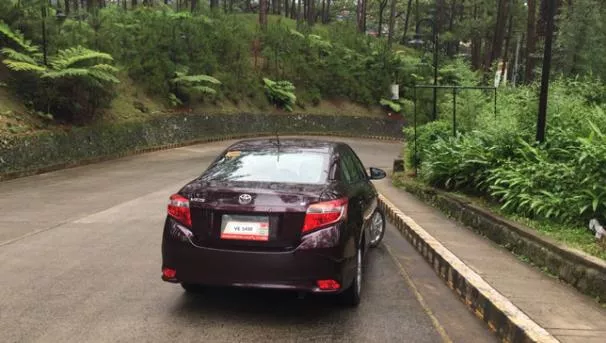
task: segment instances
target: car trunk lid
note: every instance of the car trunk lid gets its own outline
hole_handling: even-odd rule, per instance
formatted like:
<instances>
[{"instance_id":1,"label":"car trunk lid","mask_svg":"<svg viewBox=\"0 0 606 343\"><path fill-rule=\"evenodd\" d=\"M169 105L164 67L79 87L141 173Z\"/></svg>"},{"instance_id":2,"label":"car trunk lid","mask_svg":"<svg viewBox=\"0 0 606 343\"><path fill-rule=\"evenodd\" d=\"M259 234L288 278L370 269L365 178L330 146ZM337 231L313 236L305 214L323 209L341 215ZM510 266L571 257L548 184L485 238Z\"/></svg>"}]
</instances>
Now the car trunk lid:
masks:
<instances>
[{"instance_id":1,"label":"car trunk lid","mask_svg":"<svg viewBox=\"0 0 606 343\"><path fill-rule=\"evenodd\" d=\"M325 186L317 185L260 184L262 183L237 185L218 184L211 187L202 187L190 194L190 208L192 219L192 228L198 244L208 247L225 249L268 250L287 250L294 249L299 243L307 209L310 203L318 202Z\"/></svg>"}]
</instances>

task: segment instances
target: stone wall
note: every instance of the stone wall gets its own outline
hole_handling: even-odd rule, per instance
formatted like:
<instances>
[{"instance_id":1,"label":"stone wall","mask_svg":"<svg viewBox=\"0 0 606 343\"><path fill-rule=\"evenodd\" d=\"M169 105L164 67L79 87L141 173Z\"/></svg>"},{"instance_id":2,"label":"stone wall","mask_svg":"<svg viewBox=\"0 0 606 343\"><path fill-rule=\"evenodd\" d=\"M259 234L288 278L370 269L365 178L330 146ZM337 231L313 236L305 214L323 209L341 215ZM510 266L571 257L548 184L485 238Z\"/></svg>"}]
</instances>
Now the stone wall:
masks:
<instances>
[{"instance_id":1,"label":"stone wall","mask_svg":"<svg viewBox=\"0 0 606 343\"><path fill-rule=\"evenodd\" d=\"M357 136L377 136L398 139L402 138L402 121L382 118L318 115L274 115L244 114L222 115L180 114L139 121L83 127L75 127L68 130L42 131L33 135L0 137L0 180L22 176L125 155L138 152L154 150L160 148L222 139L273 134L278 131L281 135L292 134L307 134Z\"/></svg>"}]
</instances>

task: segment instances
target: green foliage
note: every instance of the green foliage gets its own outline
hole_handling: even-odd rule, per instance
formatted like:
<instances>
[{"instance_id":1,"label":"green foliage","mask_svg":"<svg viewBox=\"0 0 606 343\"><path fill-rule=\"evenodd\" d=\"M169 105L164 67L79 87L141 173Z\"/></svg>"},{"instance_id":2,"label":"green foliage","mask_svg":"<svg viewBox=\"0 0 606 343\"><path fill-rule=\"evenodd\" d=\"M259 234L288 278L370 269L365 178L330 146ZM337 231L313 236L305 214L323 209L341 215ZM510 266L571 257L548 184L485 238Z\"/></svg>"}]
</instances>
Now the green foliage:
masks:
<instances>
[{"instance_id":1,"label":"green foliage","mask_svg":"<svg viewBox=\"0 0 606 343\"><path fill-rule=\"evenodd\" d=\"M423 149L425 159L422 166L423 173L422 177L431 185L448 189L471 189L481 191L486 190L486 180L489 175L488 172L498 161L499 156L495 153L497 149L495 146L487 145L490 141L491 137L481 135L480 133L472 135L443 138L439 137L434 143Z\"/></svg>"},{"instance_id":2,"label":"green foliage","mask_svg":"<svg viewBox=\"0 0 606 343\"><path fill-rule=\"evenodd\" d=\"M294 93L295 87L291 82L287 81L273 81L264 77L263 81L265 86L265 90L268 98L275 106L283 108L290 112L292 111L297 98Z\"/></svg>"},{"instance_id":3,"label":"green foliage","mask_svg":"<svg viewBox=\"0 0 606 343\"><path fill-rule=\"evenodd\" d=\"M31 101L36 110L41 110L45 113L52 112L56 117L70 121L85 121L94 116L97 109L108 105L113 96L111 85L120 82L115 75L118 70L110 64L113 60L112 55L78 46L58 51L55 55L48 57L48 65L44 64L38 48L25 39L23 35L17 31L12 31L5 23L0 23L0 36L5 38L15 49L8 47L3 47L0 51L4 57L3 62L10 71L16 73L15 79L16 87L25 98Z\"/></svg>"},{"instance_id":4,"label":"green foliage","mask_svg":"<svg viewBox=\"0 0 606 343\"><path fill-rule=\"evenodd\" d=\"M402 110L402 106L399 101L397 101L386 99L381 99L379 103L380 103L380 105L388 107L391 111L398 113Z\"/></svg>"},{"instance_id":5,"label":"green foliage","mask_svg":"<svg viewBox=\"0 0 606 343\"><path fill-rule=\"evenodd\" d=\"M604 1L598 0L576 0L573 5L561 6L562 12L558 21L558 30L554 55L557 68L568 75L593 75L602 78L606 78L606 7Z\"/></svg>"},{"instance_id":6,"label":"green foliage","mask_svg":"<svg viewBox=\"0 0 606 343\"><path fill-rule=\"evenodd\" d=\"M578 80L558 80L552 84L548 120L547 141L542 144L534 143L534 122L536 114L536 89L531 86L507 91L501 96L499 113L496 119L492 113L491 104L487 103L472 130L462 130L456 138L440 136L439 125L432 123L419 128L423 142L419 147L422 164L421 173L424 180L432 185L449 189L462 189L486 195L500 202L503 210L530 218L551 219L583 225L590 218L606 219L606 169L603 164L606 159L606 115L603 104L596 104L599 98L592 90L595 80L586 84Z\"/></svg>"},{"instance_id":7,"label":"green foliage","mask_svg":"<svg viewBox=\"0 0 606 343\"><path fill-rule=\"evenodd\" d=\"M222 84L218 79L210 76L201 74L195 75L188 75L188 67L181 67L179 71L175 72L175 77L170 80L170 82L174 89L176 94L170 93L169 98L172 106L180 105L188 101L193 94L214 95L216 94L216 90L210 86Z\"/></svg>"},{"instance_id":8,"label":"green foliage","mask_svg":"<svg viewBox=\"0 0 606 343\"><path fill-rule=\"evenodd\" d=\"M417 157L415 160L415 136L414 127L405 127L403 130L406 142L407 141L405 157L408 168L420 167L421 163L425 160L426 150L439 140L446 138L450 135L452 135L452 129L451 124L445 121L434 121L421 126L417 128L417 135L416 139L417 151Z\"/></svg>"}]
</instances>

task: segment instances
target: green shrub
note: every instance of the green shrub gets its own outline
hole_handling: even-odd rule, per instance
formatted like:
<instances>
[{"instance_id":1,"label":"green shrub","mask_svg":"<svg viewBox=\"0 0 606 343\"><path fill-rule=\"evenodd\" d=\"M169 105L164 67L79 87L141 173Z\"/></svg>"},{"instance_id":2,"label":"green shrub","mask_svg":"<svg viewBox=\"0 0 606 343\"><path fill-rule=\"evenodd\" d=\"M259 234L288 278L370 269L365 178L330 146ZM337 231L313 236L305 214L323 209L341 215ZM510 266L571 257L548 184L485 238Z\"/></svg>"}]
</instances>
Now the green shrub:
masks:
<instances>
[{"instance_id":1,"label":"green shrub","mask_svg":"<svg viewBox=\"0 0 606 343\"><path fill-rule=\"evenodd\" d=\"M422 167L422 176L425 181L434 186L449 189L465 189L479 191L484 191L488 188L486 182L490 171L499 161L498 149L490 137L477 133L461 136L444 138L440 137L432 144L423 150L424 160Z\"/></svg>"},{"instance_id":2,"label":"green shrub","mask_svg":"<svg viewBox=\"0 0 606 343\"><path fill-rule=\"evenodd\" d=\"M11 30L5 23L0 22L0 35L10 42L0 50L4 58L2 62L15 76L15 88L20 90L25 99L31 101L34 109L47 113L52 113L54 117L72 122L85 122L94 117L98 109L106 107L114 96L112 85L120 82L115 75L118 70L111 65L113 59L112 55L78 46L58 51L55 55L49 56L46 65L39 48L26 39L20 32Z\"/></svg>"},{"instance_id":3,"label":"green shrub","mask_svg":"<svg viewBox=\"0 0 606 343\"><path fill-rule=\"evenodd\" d=\"M293 112L293 107L296 102L296 95L294 94L295 88L291 82L287 81L273 81L264 77L263 82L264 80L265 89L268 99L277 107L283 108L290 112Z\"/></svg>"},{"instance_id":4,"label":"green shrub","mask_svg":"<svg viewBox=\"0 0 606 343\"><path fill-rule=\"evenodd\" d=\"M551 88L546 143L534 144L534 127L536 119L536 86L523 87L504 91L499 100L499 112L496 118L492 112L491 104L487 103L476 117L472 130L462 129L456 138L444 134L446 127L438 122L419 127L419 153L421 165L421 175L426 182L438 187L478 192L499 201L503 209L530 218L545 218L585 225L590 218L606 218L606 169L603 164L606 159L606 113L588 84L578 85L579 92L570 91L570 81L555 80ZM411 129L406 129L409 155L411 150Z\"/></svg>"},{"instance_id":5,"label":"green shrub","mask_svg":"<svg viewBox=\"0 0 606 343\"><path fill-rule=\"evenodd\" d=\"M406 143L407 141L405 156L406 163L408 168L420 167L421 163L425 161L426 149L431 147L437 141L452 135L452 129L451 124L445 121L436 121L422 125L417 128L417 137L416 141L417 149L417 157L415 160L415 136L414 127L408 126L403 129Z\"/></svg>"}]
</instances>

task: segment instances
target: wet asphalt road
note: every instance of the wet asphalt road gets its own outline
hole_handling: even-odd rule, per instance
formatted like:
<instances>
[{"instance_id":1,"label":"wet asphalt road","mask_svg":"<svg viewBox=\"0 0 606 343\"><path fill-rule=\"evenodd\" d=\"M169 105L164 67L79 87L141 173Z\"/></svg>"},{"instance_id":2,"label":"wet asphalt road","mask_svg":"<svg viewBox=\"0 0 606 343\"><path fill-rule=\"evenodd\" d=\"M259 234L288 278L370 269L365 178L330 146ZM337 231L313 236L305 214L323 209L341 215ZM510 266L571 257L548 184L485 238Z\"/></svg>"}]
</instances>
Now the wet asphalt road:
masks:
<instances>
[{"instance_id":1,"label":"wet asphalt road","mask_svg":"<svg viewBox=\"0 0 606 343\"><path fill-rule=\"evenodd\" d=\"M361 305L356 309L341 308L329 298L309 296L301 300L291 293L232 289L211 289L200 295L186 295L179 286L160 282L160 242L167 198L186 182L198 175L229 142L219 142L152 153L0 183L0 342L165 342L170 341L199 342L300 342L440 342L444 341L479 342L493 341L494 337L460 304L404 239L390 227L383 246L373 250L368 257ZM389 168L400 149L400 144L373 141L340 139L351 144L367 166ZM428 306L418 301L424 296L429 298ZM402 265L411 280L402 277Z\"/></svg>"}]
</instances>

